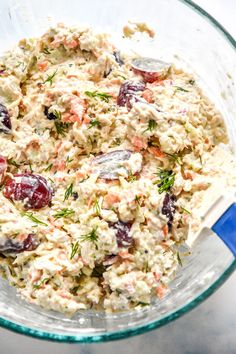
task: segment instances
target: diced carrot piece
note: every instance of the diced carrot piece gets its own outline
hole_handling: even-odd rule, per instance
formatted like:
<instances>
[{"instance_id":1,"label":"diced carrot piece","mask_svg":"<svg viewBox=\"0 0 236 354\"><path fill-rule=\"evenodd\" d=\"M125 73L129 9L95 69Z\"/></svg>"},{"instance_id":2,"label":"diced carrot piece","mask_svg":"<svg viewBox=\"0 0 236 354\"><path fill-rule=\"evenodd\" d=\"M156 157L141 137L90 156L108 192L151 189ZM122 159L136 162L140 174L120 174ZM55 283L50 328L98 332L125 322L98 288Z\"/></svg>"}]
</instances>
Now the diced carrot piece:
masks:
<instances>
[{"instance_id":1,"label":"diced carrot piece","mask_svg":"<svg viewBox=\"0 0 236 354\"><path fill-rule=\"evenodd\" d=\"M155 280L159 281L161 276L161 274L156 272L153 272L153 274L155 278Z\"/></svg>"},{"instance_id":2,"label":"diced carrot piece","mask_svg":"<svg viewBox=\"0 0 236 354\"><path fill-rule=\"evenodd\" d=\"M86 111L87 106L85 100L80 98L81 97L76 97L78 98L73 99L71 103L71 105L70 114L65 115L62 115L62 118L63 122L69 122L74 123L72 122L77 122L80 124L82 123L84 115Z\"/></svg>"},{"instance_id":3,"label":"diced carrot piece","mask_svg":"<svg viewBox=\"0 0 236 354\"><path fill-rule=\"evenodd\" d=\"M165 157L165 154L157 147L152 146L148 148L148 151L153 155L156 157L161 158Z\"/></svg>"},{"instance_id":4,"label":"diced carrot piece","mask_svg":"<svg viewBox=\"0 0 236 354\"><path fill-rule=\"evenodd\" d=\"M58 161L54 163L54 167L56 171L64 171L66 167L66 162L64 161Z\"/></svg>"},{"instance_id":5,"label":"diced carrot piece","mask_svg":"<svg viewBox=\"0 0 236 354\"><path fill-rule=\"evenodd\" d=\"M77 40L74 39L68 42L65 42L65 45L66 47L71 49L77 47L79 43Z\"/></svg>"},{"instance_id":6,"label":"diced carrot piece","mask_svg":"<svg viewBox=\"0 0 236 354\"><path fill-rule=\"evenodd\" d=\"M184 178L187 179L188 179L192 181L193 179L193 175L189 172L185 172L184 174Z\"/></svg>"},{"instance_id":7,"label":"diced carrot piece","mask_svg":"<svg viewBox=\"0 0 236 354\"><path fill-rule=\"evenodd\" d=\"M167 288L165 285L159 285L157 289L156 288L156 293L157 295L160 299L164 297L167 292L168 289Z\"/></svg>"},{"instance_id":8,"label":"diced carrot piece","mask_svg":"<svg viewBox=\"0 0 236 354\"><path fill-rule=\"evenodd\" d=\"M162 230L164 234L164 236L167 236L168 234L168 227L169 226L165 225L162 227Z\"/></svg>"},{"instance_id":9,"label":"diced carrot piece","mask_svg":"<svg viewBox=\"0 0 236 354\"><path fill-rule=\"evenodd\" d=\"M63 37L55 37L54 40L50 43L50 47L53 48L58 48L61 44L65 42L65 36L61 36Z\"/></svg>"},{"instance_id":10,"label":"diced carrot piece","mask_svg":"<svg viewBox=\"0 0 236 354\"><path fill-rule=\"evenodd\" d=\"M153 92L149 89L145 89L142 94L142 97L149 103L153 103L154 101L153 96Z\"/></svg>"},{"instance_id":11,"label":"diced carrot piece","mask_svg":"<svg viewBox=\"0 0 236 354\"><path fill-rule=\"evenodd\" d=\"M76 177L78 180L79 181L83 180L86 176L83 172L77 171L76 173Z\"/></svg>"},{"instance_id":12,"label":"diced carrot piece","mask_svg":"<svg viewBox=\"0 0 236 354\"><path fill-rule=\"evenodd\" d=\"M105 207L109 207L113 205L115 203L121 202L120 201L120 197L118 195L114 194L110 194L112 193L108 194L104 197L104 205Z\"/></svg>"},{"instance_id":13,"label":"diced carrot piece","mask_svg":"<svg viewBox=\"0 0 236 354\"><path fill-rule=\"evenodd\" d=\"M39 71L45 71L45 69L46 69L48 65L48 61L43 61L45 62L38 63L38 67Z\"/></svg>"},{"instance_id":14,"label":"diced carrot piece","mask_svg":"<svg viewBox=\"0 0 236 354\"><path fill-rule=\"evenodd\" d=\"M55 151L57 154L59 150L62 145L62 142L61 141L57 143L55 147Z\"/></svg>"},{"instance_id":15,"label":"diced carrot piece","mask_svg":"<svg viewBox=\"0 0 236 354\"><path fill-rule=\"evenodd\" d=\"M134 146L135 151L139 151L143 149L146 149L147 147L147 142L143 139L139 137L135 136L131 139L131 141Z\"/></svg>"},{"instance_id":16,"label":"diced carrot piece","mask_svg":"<svg viewBox=\"0 0 236 354\"><path fill-rule=\"evenodd\" d=\"M89 116L86 114L84 116L83 123L85 124L89 124L91 120Z\"/></svg>"},{"instance_id":17,"label":"diced carrot piece","mask_svg":"<svg viewBox=\"0 0 236 354\"><path fill-rule=\"evenodd\" d=\"M118 256L122 258L123 259L127 260L133 258L133 255L128 252L128 250L124 250L126 251L122 251L118 253Z\"/></svg>"},{"instance_id":18,"label":"diced carrot piece","mask_svg":"<svg viewBox=\"0 0 236 354\"><path fill-rule=\"evenodd\" d=\"M71 78L78 78L78 75L71 75L73 74L65 76L70 79Z\"/></svg>"}]
</instances>

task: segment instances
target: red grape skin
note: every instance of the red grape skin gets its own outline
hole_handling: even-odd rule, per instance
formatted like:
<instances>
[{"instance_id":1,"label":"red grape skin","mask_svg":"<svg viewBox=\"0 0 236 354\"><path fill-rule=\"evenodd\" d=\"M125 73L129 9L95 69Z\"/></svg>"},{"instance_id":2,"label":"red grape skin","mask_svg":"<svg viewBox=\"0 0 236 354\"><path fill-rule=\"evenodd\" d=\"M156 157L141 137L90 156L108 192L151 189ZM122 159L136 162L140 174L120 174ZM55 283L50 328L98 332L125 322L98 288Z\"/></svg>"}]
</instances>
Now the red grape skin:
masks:
<instances>
[{"instance_id":1,"label":"red grape skin","mask_svg":"<svg viewBox=\"0 0 236 354\"><path fill-rule=\"evenodd\" d=\"M10 116L7 109L4 105L0 103L0 132L7 133L9 133L11 131L12 127Z\"/></svg>"},{"instance_id":2,"label":"red grape skin","mask_svg":"<svg viewBox=\"0 0 236 354\"><path fill-rule=\"evenodd\" d=\"M18 241L15 239L7 239L4 243L0 243L0 254L3 253L20 253L24 251L31 251L36 249L38 245L38 242L35 234L28 234L23 241Z\"/></svg>"},{"instance_id":3,"label":"red grape skin","mask_svg":"<svg viewBox=\"0 0 236 354\"><path fill-rule=\"evenodd\" d=\"M140 91L144 91L145 87L145 83L144 83L140 81L130 81L132 80L124 82L121 86L117 99L117 105L120 106L127 106L128 110L132 108L131 100L136 98L136 93Z\"/></svg>"},{"instance_id":4,"label":"red grape skin","mask_svg":"<svg viewBox=\"0 0 236 354\"><path fill-rule=\"evenodd\" d=\"M14 175L12 179L7 180L4 188L3 193L5 197L14 201L23 201L25 209L36 209L34 210L40 209L50 204L52 197L52 190L50 186L45 178L39 175L27 173L19 174Z\"/></svg>"},{"instance_id":5,"label":"red grape skin","mask_svg":"<svg viewBox=\"0 0 236 354\"><path fill-rule=\"evenodd\" d=\"M7 161L1 154L0 157L0 183L1 181L2 180L4 175L7 168Z\"/></svg>"},{"instance_id":6,"label":"red grape skin","mask_svg":"<svg viewBox=\"0 0 236 354\"><path fill-rule=\"evenodd\" d=\"M113 223L109 223L109 226L114 229L115 229L116 233L116 236L117 244L119 248L123 247L127 248L131 246L133 242L133 239L131 235L130 236L130 231L132 224L131 222L124 222L120 220L117 222Z\"/></svg>"}]
</instances>

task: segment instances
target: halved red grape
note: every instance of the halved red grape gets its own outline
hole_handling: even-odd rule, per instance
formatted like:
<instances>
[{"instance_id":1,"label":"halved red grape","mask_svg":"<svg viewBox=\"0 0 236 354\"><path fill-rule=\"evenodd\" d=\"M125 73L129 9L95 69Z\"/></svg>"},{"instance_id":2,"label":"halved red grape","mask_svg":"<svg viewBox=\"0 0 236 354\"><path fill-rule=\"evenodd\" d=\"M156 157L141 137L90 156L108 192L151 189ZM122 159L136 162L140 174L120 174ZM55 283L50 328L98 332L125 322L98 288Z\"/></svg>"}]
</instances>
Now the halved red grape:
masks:
<instances>
[{"instance_id":1,"label":"halved red grape","mask_svg":"<svg viewBox=\"0 0 236 354\"><path fill-rule=\"evenodd\" d=\"M175 204L176 200L176 196L172 194L168 193L167 192L164 198L162 209L162 214L166 216L168 218L167 227L168 225L168 230L171 231L173 221L176 208Z\"/></svg>"},{"instance_id":2,"label":"halved red grape","mask_svg":"<svg viewBox=\"0 0 236 354\"><path fill-rule=\"evenodd\" d=\"M133 59L131 65L134 72L135 73L142 76L145 82L151 83L157 80L161 80L165 78L170 68L170 64L164 62L156 59L144 57L140 58Z\"/></svg>"},{"instance_id":3,"label":"halved red grape","mask_svg":"<svg viewBox=\"0 0 236 354\"><path fill-rule=\"evenodd\" d=\"M131 100L136 98L135 97L136 93L144 90L145 88L145 83L144 83L140 81L130 81L132 80L124 82L121 86L117 99L117 104L120 106L127 106L130 110L132 107Z\"/></svg>"},{"instance_id":4,"label":"halved red grape","mask_svg":"<svg viewBox=\"0 0 236 354\"><path fill-rule=\"evenodd\" d=\"M31 251L37 248L38 244L38 242L35 234L28 234L30 235L26 235L25 239L20 241L16 238L12 239L9 239L5 240L2 244L0 241L0 253L19 253L25 251Z\"/></svg>"},{"instance_id":5,"label":"halved red grape","mask_svg":"<svg viewBox=\"0 0 236 354\"><path fill-rule=\"evenodd\" d=\"M109 223L109 227L110 227L116 230L116 238L118 247L123 247L127 248L131 246L133 242L133 239L131 235L130 236L130 231L132 224L131 222L123 222L119 220L118 222L113 223Z\"/></svg>"},{"instance_id":6,"label":"halved red grape","mask_svg":"<svg viewBox=\"0 0 236 354\"><path fill-rule=\"evenodd\" d=\"M18 174L14 175L12 179L7 180L4 188L3 193L5 197L14 201L23 201L25 209L38 209L42 208L46 206L51 202L52 196L52 190L50 186L45 178L39 175L27 173L22 174Z\"/></svg>"},{"instance_id":7,"label":"halved red grape","mask_svg":"<svg viewBox=\"0 0 236 354\"><path fill-rule=\"evenodd\" d=\"M110 180L114 180L118 179L120 175L128 175L128 172L126 167L121 165L123 164L122 163L128 160L129 160L133 153L132 151L128 150L117 150L101 155L100 155L94 158L92 163L94 166L94 171L95 173L99 173L99 177L105 179ZM136 172L134 173L139 172L139 168L138 167Z\"/></svg>"},{"instance_id":8,"label":"halved red grape","mask_svg":"<svg viewBox=\"0 0 236 354\"><path fill-rule=\"evenodd\" d=\"M7 161L1 154L0 157L0 183L1 181L3 176L7 168Z\"/></svg>"},{"instance_id":9,"label":"halved red grape","mask_svg":"<svg viewBox=\"0 0 236 354\"><path fill-rule=\"evenodd\" d=\"M0 103L0 132L9 133L11 132L12 126L10 116L7 109L4 105Z\"/></svg>"}]
</instances>

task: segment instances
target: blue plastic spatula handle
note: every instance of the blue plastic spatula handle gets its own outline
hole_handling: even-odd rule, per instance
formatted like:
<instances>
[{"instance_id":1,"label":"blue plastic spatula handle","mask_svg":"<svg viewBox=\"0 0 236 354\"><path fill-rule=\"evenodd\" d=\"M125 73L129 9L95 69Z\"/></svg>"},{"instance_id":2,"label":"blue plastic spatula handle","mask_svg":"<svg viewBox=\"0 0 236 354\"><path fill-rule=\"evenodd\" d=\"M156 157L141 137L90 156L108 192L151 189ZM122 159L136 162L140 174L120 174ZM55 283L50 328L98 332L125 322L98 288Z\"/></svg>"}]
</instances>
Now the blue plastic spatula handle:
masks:
<instances>
[{"instance_id":1,"label":"blue plastic spatula handle","mask_svg":"<svg viewBox=\"0 0 236 354\"><path fill-rule=\"evenodd\" d=\"M232 204L218 220L212 227L212 230L221 238L231 251L234 255L236 258L236 203Z\"/></svg>"}]
</instances>

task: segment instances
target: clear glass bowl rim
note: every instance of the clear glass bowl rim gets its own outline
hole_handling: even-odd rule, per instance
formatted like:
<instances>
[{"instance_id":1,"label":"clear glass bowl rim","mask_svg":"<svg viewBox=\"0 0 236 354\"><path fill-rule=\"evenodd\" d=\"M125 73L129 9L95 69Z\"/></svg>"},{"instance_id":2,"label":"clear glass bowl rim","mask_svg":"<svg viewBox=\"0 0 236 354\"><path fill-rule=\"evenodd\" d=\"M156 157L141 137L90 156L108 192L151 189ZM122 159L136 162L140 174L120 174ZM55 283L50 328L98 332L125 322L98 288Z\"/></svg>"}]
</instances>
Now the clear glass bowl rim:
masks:
<instances>
[{"instance_id":1,"label":"clear glass bowl rim","mask_svg":"<svg viewBox=\"0 0 236 354\"><path fill-rule=\"evenodd\" d=\"M219 288L228 278L232 274L236 268L236 258L233 261L220 277L207 289L202 293L184 306L161 319L146 324L123 330L104 333L97 335L65 335L41 331L25 326L19 325L0 317L0 326L12 331L29 336L45 340L69 343L85 343L104 342L126 338L144 333L158 328L165 325L170 322L177 319L194 308L199 304L205 300ZM232 46L236 50L236 42L226 29L211 15L191 0L177 0L183 3L211 23Z\"/></svg>"}]
</instances>

